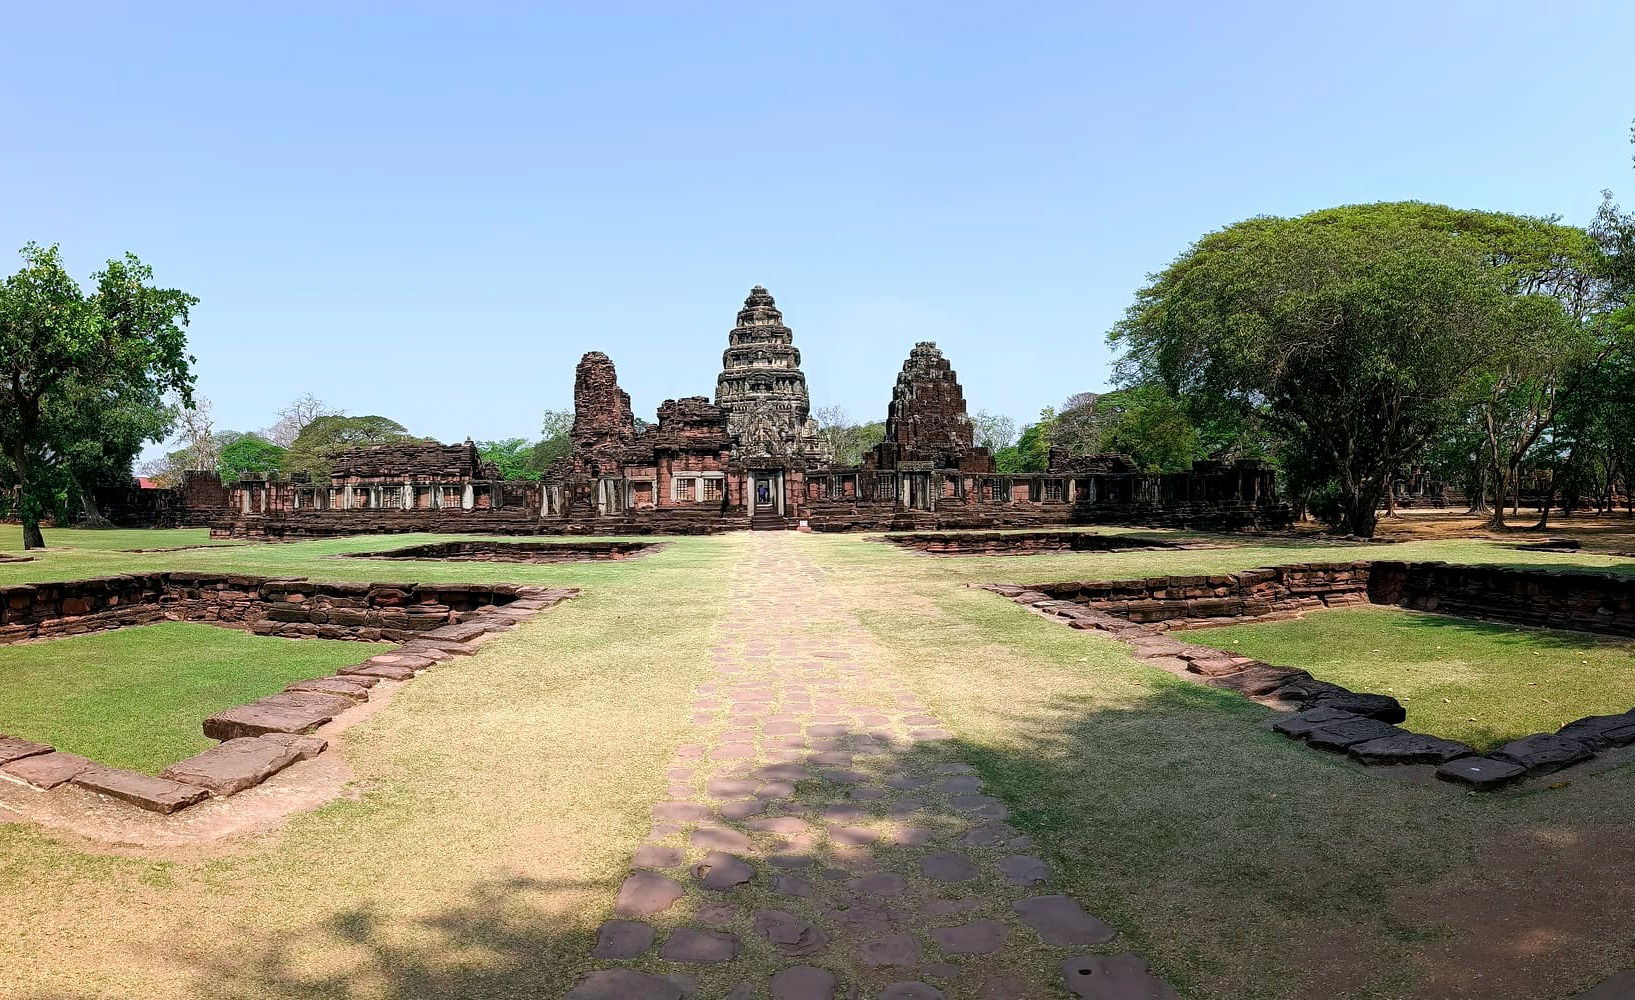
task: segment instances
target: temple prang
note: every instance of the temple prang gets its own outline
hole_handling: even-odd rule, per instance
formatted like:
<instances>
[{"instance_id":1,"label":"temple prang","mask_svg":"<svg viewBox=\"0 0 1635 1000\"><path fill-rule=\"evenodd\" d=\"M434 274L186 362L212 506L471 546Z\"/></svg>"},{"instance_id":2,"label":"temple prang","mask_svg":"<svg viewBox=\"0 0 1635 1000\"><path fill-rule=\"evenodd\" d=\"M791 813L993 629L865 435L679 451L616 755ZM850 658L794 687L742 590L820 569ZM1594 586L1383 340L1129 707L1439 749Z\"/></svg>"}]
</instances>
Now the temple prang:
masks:
<instances>
[{"instance_id":1,"label":"temple prang","mask_svg":"<svg viewBox=\"0 0 1635 1000\"><path fill-rule=\"evenodd\" d=\"M965 394L953 366L933 342L914 343L896 378L886 410L884 439L856 466L838 466L818 436L800 353L771 293L759 284L750 290L730 332L714 394L665 400L652 423L639 429L612 359L598 350L584 354L573 375L572 451L536 481L502 481L496 467L481 460L475 445L384 445L338 453L327 483L248 477L232 484L191 483L174 504L184 517L209 524L215 534L239 537L304 537L381 532L438 531L507 534L688 534L747 528L836 531L1031 527L1104 522L1213 529L1281 528L1292 522L1292 508L1278 496L1274 471L1260 462L1199 462L1187 473L1149 474L1122 455L1071 456L1053 449L1046 472L997 474L992 454L976 445Z\"/></svg>"}]
</instances>

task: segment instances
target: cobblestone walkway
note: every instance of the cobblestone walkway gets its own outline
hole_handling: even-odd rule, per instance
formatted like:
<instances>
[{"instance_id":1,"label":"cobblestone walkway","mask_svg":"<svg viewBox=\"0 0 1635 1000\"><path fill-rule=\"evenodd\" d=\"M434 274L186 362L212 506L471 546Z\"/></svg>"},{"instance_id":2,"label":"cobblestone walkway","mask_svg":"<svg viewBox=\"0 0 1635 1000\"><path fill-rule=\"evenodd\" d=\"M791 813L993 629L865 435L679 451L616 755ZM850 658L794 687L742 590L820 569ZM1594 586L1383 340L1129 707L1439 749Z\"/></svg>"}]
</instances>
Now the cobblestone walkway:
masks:
<instances>
[{"instance_id":1,"label":"cobblestone walkway","mask_svg":"<svg viewBox=\"0 0 1635 1000\"><path fill-rule=\"evenodd\" d=\"M804 555L802 537L759 532L730 582L731 612L713 654L717 677L697 688L693 709L698 741L680 748L668 772L669 798L655 806L649 839L637 852L593 953L600 965L567 993L570 1000L680 1000L684 997L791 1000L933 1000L937 998L1159 1000L1176 995L1117 944L1118 932L1058 890L1055 877L968 764L956 758L948 733L917 696L889 670L890 659L835 595L825 591L824 573Z\"/></svg>"}]
</instances>

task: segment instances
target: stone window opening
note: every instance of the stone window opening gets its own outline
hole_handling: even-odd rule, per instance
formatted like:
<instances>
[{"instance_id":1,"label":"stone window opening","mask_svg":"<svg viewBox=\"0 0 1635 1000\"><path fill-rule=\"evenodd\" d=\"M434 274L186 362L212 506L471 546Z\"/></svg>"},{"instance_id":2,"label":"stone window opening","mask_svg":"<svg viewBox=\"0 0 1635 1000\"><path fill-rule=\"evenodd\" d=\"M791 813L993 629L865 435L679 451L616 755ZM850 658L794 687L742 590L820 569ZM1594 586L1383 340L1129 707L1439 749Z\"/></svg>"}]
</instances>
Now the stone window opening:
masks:
<instances>
[{"instance_id":1,"label":"stone window opening","mask_svg":"<svg viewBox=\"0 0 1635 1000\"><path fill-rule=\"evenodd\" d=\"M693 502L695 494L695 485L693 477L675 477L672 481L672 500L679 503Z\"/></svg>"},{"instance_id":2,"label":"stone window opening","mask_svg":"<svg viewBox=\"0 0 1635 1000\"><path fill-rule=\"evenodd\" d=\"M1046 502L1063 502L1065 498L1064 480L1054 479L1046 479L1043 484L1042 499Z\"/></svg>"},{"instance_id":3,"label":"stone window opening","mask_svg":"<svg viewBox=\"0 0 1635 1000\"><path fill-rule=\"evenodd\" d=\"M706 478L701 480L699 500L703 502L714 502L719 503L724 497L724 479L718 478Z\"/></svg>"},{"instance_id":4,"label":"stone window opening","mask_svg":"<svg viewBox=\"0 0 1635 1000\"><path fill-rule=\"evenodd\" d=\"M988 478L983 481L982 495L983 500L989 502L1008 502L1011 497L1011 485L1009 479L995 478Z\"/></svg>"}]
</instances>

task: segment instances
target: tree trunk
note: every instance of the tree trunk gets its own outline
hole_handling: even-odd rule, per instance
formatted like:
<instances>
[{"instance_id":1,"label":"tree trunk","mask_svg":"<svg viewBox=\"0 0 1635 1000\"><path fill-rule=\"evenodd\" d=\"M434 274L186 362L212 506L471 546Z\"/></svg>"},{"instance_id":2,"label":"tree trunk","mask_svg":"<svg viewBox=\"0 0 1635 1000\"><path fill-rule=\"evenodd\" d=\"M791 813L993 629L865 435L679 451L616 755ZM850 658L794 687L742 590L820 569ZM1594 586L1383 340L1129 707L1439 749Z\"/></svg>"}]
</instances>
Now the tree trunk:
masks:
<instances>
[{"instance_id":1,"label":"tree trunk","mask_svg":"<svg viewBox=\"0 0 1635 1000\"><path fill-rule=\"evenodd\" d=\"M79 488L76 483L76 490L80 496L83 519L83 526L93 528L108 528L113 526L111 522L101 514L90 491Z\"/></svg>"},{"instance_id":2,"label":"tree trunk","mask_svg":"<svg viewBox=\"0 0 1635 1000\"><path fill-rule=\"evenodd\" d=\"M26 433L20 434L13 448L12 460L18 485L23 546L24 550L45 548L45 542L40 526L41 510L38 500L34 495L29 477L28 454L24 441L27 437Z\"/></svg>"},{"instance_id":3,"label":"tree trunk","mask_svg":"<svg viewBox=\"0 0 1635 1000\"><path fill-rule=\"evenodd\" d=\"M1377 526L1379 497L1375 492L1364 489L1353 492L1347 499L1343 513L1344 521L1343 526L1347 533L1366 538L1373 537Z\"/></svg>"},{"instance_id":4,"label":"tree trunk","mask_svg":"<svg viewBox=\"0 0 1635 1000\"><path fill-rule=\"evenodd\" d=\"M1503 471L1499 469L1494 469L1494 505L1488 518L1483 526L1488 529L1501 531L1507 529L1505 508L1509 497L1509 483Z\"/></svg>"},{"instance_id":5,"label":"tree trunk","mask_svg":"<svg viewBox=\"0 0 1635 1000\"><path fill-rule=\"evenodd\" d=\"M1466 511L1467 515L1480 515L1488 513L1488 509L1486 501L1486 468L1485 463L1478 463L1473 479L1469 509Z\"/></svg>"}]
</instances>

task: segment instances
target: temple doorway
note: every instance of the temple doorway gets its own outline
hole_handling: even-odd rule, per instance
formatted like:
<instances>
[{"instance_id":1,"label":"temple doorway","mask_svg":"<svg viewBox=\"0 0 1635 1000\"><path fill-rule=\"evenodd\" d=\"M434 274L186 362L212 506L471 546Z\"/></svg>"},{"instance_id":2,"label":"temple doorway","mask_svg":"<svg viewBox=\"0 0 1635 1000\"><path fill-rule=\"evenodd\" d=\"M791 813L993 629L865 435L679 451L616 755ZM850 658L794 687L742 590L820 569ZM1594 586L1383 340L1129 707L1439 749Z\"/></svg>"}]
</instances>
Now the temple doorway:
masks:
<instances>
[{"instance_id":1,"label":"temple doorway","mask_svg":"<svg viewBox=\"0 0 1635 1000\"><path fill-rule=\"evenodd\" d=\"M785 511L784 494L784 474L782 469L770 469L766 470L750 470L749 481L750 512L752 516L784 516Z\"/></svg>"}]
</instances>

